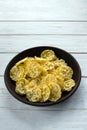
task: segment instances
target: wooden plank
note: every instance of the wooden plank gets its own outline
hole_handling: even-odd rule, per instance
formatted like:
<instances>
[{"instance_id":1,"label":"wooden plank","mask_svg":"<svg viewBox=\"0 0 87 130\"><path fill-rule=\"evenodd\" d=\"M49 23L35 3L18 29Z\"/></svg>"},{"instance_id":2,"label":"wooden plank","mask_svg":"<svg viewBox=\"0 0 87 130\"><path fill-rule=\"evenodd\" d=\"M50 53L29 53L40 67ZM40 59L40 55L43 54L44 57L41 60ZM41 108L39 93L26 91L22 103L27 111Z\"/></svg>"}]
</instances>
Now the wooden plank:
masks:
<instances>
[{"instance_id":1,"label":"wooden plank","mask_svg":"<svg viewBox=\"0 0 87 130\"><path fill-rule=\"evenodd\" d=\"M10 129L14 130L16 130L14 129L19 130L19 126L21 130L25 130L23 129L30 130L28 129L33 130L46 130L44 129L51 130L58 130L56 129L64 130L62 129L67 130L67 129L72 130L86 130L87 126L87 111L82 111L84 110L80 111L31 111L27 110L29 111L25 111L17 110L19 111L13 110L9 110L10 109L6 110L0 110L0 119L1 121L0 126L2 130L12 130ZM9 123L10 121L10 125ZM6 116L3 116L4 115ZM5 124L7 125L4 125Z\"/></svg>"},{"instance_id":2,"label":"wooden plank","mask_svg":"<svg viewBox=\"0 0 87 130\"><path fill-rule=\"evenodd\" d=\"M46 34L44 35L49 34L70 34L68 35L73 34L87 34L87 22L25 22L27 23L23 22L0 22L0 35L3 34L7 35L12 34L25 34L23 35L28 34Z\"/></svg>"},{"instance_id":3,"label":"wooden plank","mask_svg":"<svg viewBox=\"0 0 87 130\"><path fill-rule=\"evenodd\" d=\"M86 66L87 60L87 54L72 54L77 60L79 63L81 67L82 72L82 76L87 76L87 64ZM1 67L0 75L3 75L4 73L4 69L5 71L6 66L8 63L16 54L12 54L8 53L9 54L5 53L1 53L3 54L0 54L0 61L1 65L0 63Z\"/></svg>"},{"instance_id":4,"label":"wooden plank","mask_svg":"<svg viewBox=\"0 0 87 130\"><path fill-rule=\"evenodd\" d=\"M45 0L44 1L36 0L25 0L27 1L23 0L10 0L8 1L4 0L0 0L0 19L3 20L10 20L8 19L15 20L45 20L43 19L48 20L87 20L87 13L86 15L87 9L87 1L85 0L67 0L69 1L61 0L47 0L49 1Z\"/></svg>"},{"instance_id":5,"label":"wooden plank","mask_svg":"<svg viewBox=\"0 0 87 130\"><path fill-rule=\"evenodd\" d=\"M0 36L0 52L19 52L23 50L31 47L40 46L44 46L48 45L49 46L53 46L58 47L64 49L69 52L85 52L83 53L87 52L87 36L64 36L48 35L31 35L27 36Z\"/></svg>"},{"instance_id":6,"label":"wooden plank","mask_svg":"<svg viewBox=\"0 0 87 130\"><path fill-rule=\"evenodd\" d=\"M0 59L1 65L0 66L1 68L0 75L4 75L4 72L6 67L9 62L15 55L16 54L0 54Z\"/></svg>"},{"instance_id":7,"label":"wooden plank","mask_svg":"<svg viewBox=\"0 0 87 130\"><path fill-rule=\"evenodd\" d=\"M28 110L32 111L37 110L43 111L41 110L48 111L62 111L67 110L65 111L70 110L87 110L87 78L82 78L81 84L80 85L76 92L74 93L72 97L71 97L67 100L62 103L55 105L47 107L40 107L38 110L38 107L36 107L28 105L25 104L20 102L13 97L11 95L7 90L3 80L3 77L0 77L1 84L0 87L0 109L6 110L4 109L17 110Z\"/></svg>"}]
</instances>

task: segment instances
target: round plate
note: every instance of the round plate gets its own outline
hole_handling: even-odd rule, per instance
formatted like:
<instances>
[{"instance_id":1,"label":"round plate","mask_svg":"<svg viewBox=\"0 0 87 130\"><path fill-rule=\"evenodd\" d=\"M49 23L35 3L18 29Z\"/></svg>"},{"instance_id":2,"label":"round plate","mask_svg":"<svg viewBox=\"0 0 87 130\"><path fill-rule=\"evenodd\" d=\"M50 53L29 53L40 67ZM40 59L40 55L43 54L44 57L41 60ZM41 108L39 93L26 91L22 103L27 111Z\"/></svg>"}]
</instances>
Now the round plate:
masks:
<instances>
[{"instance_id":1,"label":"round plate","mask_svg":"<svg viewBox=\"0 0 87 130\"><path fill-rule=\"evenodd\" d=\"M22 102L30 105L41 106L46 106L55 104L63 101L70 97L76 90L78 87L80 83L81 79L81 70L79 65L75 58L67 52L61 49L55 47L45 46L38 46L40 47L36 47L25 50L17 55L11 60L7 66L4 74L4 78L6 86L9 92L17 99ZM44 50L46 49L50 49L53 50L58 58L63 59L66 61L66 62L73 70L74 71L73 78L74 79L76 84L75 87L73 87L71 91L67 92L63 92L62 95L62 96L58 101L54 102L46 101L48 102L42 103L34 103L27 100L25 96L21 96L16 93L15 90L15 84L10 78L9 74L10 70L15 64L15 63L28 56L28 57L39 56L40 56L40 53Z\"/></svg>"}]
</instances>

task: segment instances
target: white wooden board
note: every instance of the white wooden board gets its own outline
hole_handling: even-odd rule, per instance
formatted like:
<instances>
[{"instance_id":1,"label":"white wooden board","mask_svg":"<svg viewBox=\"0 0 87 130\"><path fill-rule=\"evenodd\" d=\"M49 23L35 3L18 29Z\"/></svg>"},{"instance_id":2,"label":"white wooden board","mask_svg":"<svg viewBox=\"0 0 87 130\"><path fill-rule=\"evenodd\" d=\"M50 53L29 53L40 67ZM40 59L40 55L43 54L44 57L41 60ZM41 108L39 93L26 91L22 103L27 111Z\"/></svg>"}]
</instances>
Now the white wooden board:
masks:
<instances>
[{"instance_id":1,"label":"white wooden board","mask_svg":"<svg viewBox=\"0 0 87 130\"><path fill-rule=\"evenodd\" d=\"M87 0L67 0L69 1L63 0L43 0L45 1L37 0L0 0L0 19L3 20L87 20Z\"/></svg>"},{"instance_id":2,"label":"white wooden board","mask_svg":"<svg viewBox=\"0 0 87 130\"><path fill-rule=\"evenodd\" d=\"M66 36L61 35L63 36L53 35L34 35L24 36L26 35L21 36L17 35L18 36L13 36L9 35L11 36L0 36L0 52L6 52L8 53L13 52L11 53L15 52L19 52L32 47L39 46L53 46L58 47L65 50L69 52L78 53L87 53L87 36L75 36L77 35L73 36L66 35Z\"/></svg>"},{"instance_id":3,"label":"white wooden board","mask_svg":"<svg viewBox=\"0 0 87 130\"><path fill-rule=\"evenodd\" d=\"M41 34L40 35L44 34L44 35L48 34L46 35L50 34L53 35L51 34L56 35L82 35L80 34L85 35L87 35L87 22L0 22L0 35L4 35L3 34L7 35L11 34L12 35L21 35L25 34L23 35L29 34L27 35L31 34L29 35L35 34L33 35L37 34Z\"/></svg>"},{"instance_id":4,"label":"white wooden board","mask_svg":"<svg viewBox=\"0 0 87 130\"><path fill-rule=\"evenodd\" d=\"M5 110L1 109L3 110L0 110L0 118L1 122L5 122L1 124L0 123L0 127L4 130L16 130L14 129L19 130L19 129L23 130L25 129L28 130L57 130L57 129L64 130L62 129L66 130L68 129L71 130L86 130L87 128L87 111L83 110L79 111L80 110L74 110L70 111L72 110L56 111L35 111L31 110L33 111L27 110L8 110L10 109ZM3 116L4 115L6 116Z\"/></svg>"}]
</instances>

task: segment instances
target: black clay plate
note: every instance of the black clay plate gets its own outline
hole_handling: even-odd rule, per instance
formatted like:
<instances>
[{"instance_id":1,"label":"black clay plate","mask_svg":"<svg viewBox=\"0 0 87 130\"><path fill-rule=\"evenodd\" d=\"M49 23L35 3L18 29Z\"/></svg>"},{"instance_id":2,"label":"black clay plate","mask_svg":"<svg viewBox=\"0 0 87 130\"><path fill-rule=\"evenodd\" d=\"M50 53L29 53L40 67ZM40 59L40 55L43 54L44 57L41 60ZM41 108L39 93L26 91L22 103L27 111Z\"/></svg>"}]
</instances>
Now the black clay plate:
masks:
<instances>
[{"instance_id":1,"label":"black clay plate","mask_svg":"<svg viewBox=\"0 0 87 130\"><path fill-rule=\"evenodd\" d=\"M76 90L78 87L80 83L81 79L81 71L80 67L78 63L72 55L71 55L67 52L61 49L55 47L45 46L38 46L40 47L36 47L25 50L14 57L9 63L6 68L4 75L4 80L7 88L10 93L17 99L22 102L30 105L41 106L46 106L55 104L63 101L70 97ZM10 78L9 74L10 70L15 64L15 63L28 56L28 57L39 56L40 56L40 53L44 50L46 49L52 49L55 53L58 58L63 59L67 62L68 65L72 68L74 72L73 79L75 80L76 84L70 92L65 92L63 93L61 98L57 101L55 103L53 102L48 101L44 103L34 103L27 100L25 96L21 96L16 93L15 90L15 84Z\"/></svg>"}]
</instances>

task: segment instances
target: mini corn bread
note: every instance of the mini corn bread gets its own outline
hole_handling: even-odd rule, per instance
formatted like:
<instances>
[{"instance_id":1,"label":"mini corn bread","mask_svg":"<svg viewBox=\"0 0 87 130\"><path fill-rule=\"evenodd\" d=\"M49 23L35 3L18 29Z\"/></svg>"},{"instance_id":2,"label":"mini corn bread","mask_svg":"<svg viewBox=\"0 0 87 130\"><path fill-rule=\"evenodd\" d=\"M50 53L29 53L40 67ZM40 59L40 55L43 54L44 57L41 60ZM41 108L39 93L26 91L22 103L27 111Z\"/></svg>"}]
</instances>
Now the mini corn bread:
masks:
<instances>
[{"instance_id":1,"label":"mini corn bread","mask_svg":"<svg viewBox=\"0 0 87 130\"><path fill-rule=\"evenodd\" d=\"M34 102L39 102L41 99L41 89L36 86L35 87L29 88L26 93L26 96L29 101Z\"/></svg>"},{"instance_id":2,"label":"mini corn bread","mask_svg":"<svg viewBox=\"0 0 87 130\"><path fill-rule=\"evenodd\" d=\"M20 94L21 95L25 95L26 94L25 90L25 86L28 84L28 80L27 80L24 78L19 78L21 79L17 80L16 84L16 88L15 89L16 93Z\"/></svg>"},{"instance_id":3,"label":"mini corn bread","mask_svg":"<svg viewBox=\"0 0 87 130\"><path fill-rule=\"evenodd\" d=\"M50 50L45 50L41 53L40 57L41 55L41 58L47 59L51 61L55 59L56 59L56 55L55 55L54 51Z\"/></svg>"},{"instance_id":4,"label":"mini corn bread","mask_svg":"<svg viewBox=\"0 0 87 130\"><path fill-rule=\"evenodd\" d=\"M50 96L50 90L49 86L45 84L41 84L40 86L41 92L42 96L41 94L41 98L40 102L47 102L45 101L49 100Z\"/></svg>"}]
</instances>

